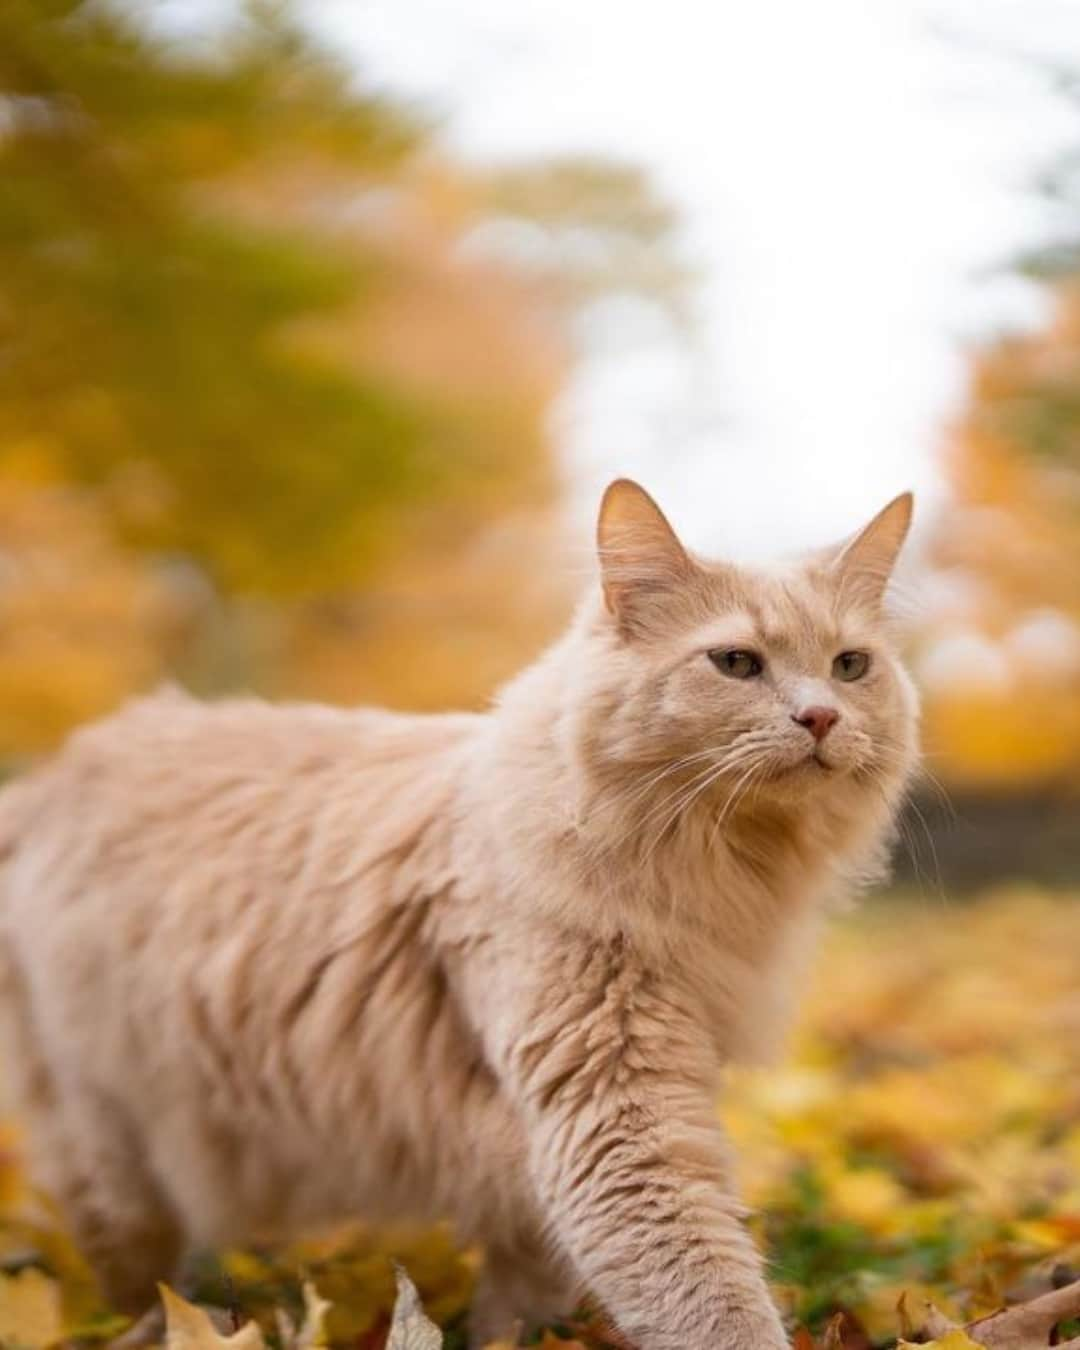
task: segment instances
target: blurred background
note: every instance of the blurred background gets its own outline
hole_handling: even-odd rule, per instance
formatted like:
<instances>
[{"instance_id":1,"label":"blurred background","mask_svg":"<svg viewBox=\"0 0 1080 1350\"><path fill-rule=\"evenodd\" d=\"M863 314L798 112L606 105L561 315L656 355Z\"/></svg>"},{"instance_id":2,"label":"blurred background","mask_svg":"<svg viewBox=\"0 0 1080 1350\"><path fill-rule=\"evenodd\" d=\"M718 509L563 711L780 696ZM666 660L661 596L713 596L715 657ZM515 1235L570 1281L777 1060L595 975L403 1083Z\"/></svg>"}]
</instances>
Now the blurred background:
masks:
<instances>
[{"instance_id":1,"label":"blurred background","mask_svg":"<svg viewBox=\"0 0 1080 1350\"><path fill-rule=\"evenodd\" d=\"M591 569L592 516L605 481L626 472L653 491L692 546L742 560L842 538L905 487L918 492L917 529L897 589L925 710L926 771L902 827L897 903L874 903L834 931L786 1064L735 1083L724 1108L784 1312L816 1329L847 1311L853 1350L893 1344L899 1295L932 1297L966 1316L1080 1272L1080 130L1080 2L1063 0L756 0L755 4L542 0L0 0L0 776L20 771L77 725L168 679L208 696L238 691L420 709L477 706L560 629ZM439 1233L407 1244L360 1233L328 1245L226 1255L203 1293L274 1326L282 1305L299 1309L298 1268L332 1301L330 1343L355 1350L384 1346L396 1253L457 1347L474 1266ZM10 1124L0 1118L0 1340L45 1350L68 1336L108 1338L118 1327L54 1220L25 1189ZM36 1299L33 1334L15 1298ZM577 1328L571 1346L609 1344Z\"/></svg>"},{"instance_id":2,"label":"blurred background","mask_svg":"<svg viewBox=\"0 0 1080 1350\"><path fill-rule=\"evenodd\" d=\"M0 11L0 761L14 772L83 721L168 678L208 695L237 691L419 708L478 705L560 628L589 569L590 518L601 486L616 472L640 477L695 547L742 559L840 537L906 486L920 494L916 545L899 589L924 702L928 775L906 823L902 878L935 894L1012 880L1076 881L1080 863L1080 5L998 0L764 0L749 8L670 0L662 12L603 0L505 5L496 0L252 0L6 0Z\"/></svg>"}]
</instances>

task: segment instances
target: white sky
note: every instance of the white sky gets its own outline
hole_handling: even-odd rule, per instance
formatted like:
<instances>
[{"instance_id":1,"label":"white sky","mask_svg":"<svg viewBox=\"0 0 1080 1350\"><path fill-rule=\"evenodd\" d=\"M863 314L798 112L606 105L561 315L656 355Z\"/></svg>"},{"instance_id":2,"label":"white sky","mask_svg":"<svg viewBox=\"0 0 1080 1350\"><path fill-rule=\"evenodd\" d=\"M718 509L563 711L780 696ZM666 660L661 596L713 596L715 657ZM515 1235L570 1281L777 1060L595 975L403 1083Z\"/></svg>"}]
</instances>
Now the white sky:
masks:
<instances>
[{"instance_id":1,"label":"white sky","mask_svg":"<svg viewBox=\"0 0 1080 1350\"><path fill-rule=\"evenodd\" d=\"M745 556L843 533L895 492L913 485L931 506L942 490L935 457L947 419L963 397L963 342L1041 312L1033 291L994 269L1020 246L1041 239L1047 213L1029 187L1050 154L1080 131L1079 119L1018 54L1036 54L1080 65L1080 0L667 0L661 5L622 0L307 0L307 13L367 74L447 115L445 137L458 151L479 158L568 150L608 152L639 161L683 215L685 254L703 268L701 351L695 359L669 342L597 342L556 422L582 503L614 472L633 472L655 491L694 544Z\"/></svg>"}]
</instances>

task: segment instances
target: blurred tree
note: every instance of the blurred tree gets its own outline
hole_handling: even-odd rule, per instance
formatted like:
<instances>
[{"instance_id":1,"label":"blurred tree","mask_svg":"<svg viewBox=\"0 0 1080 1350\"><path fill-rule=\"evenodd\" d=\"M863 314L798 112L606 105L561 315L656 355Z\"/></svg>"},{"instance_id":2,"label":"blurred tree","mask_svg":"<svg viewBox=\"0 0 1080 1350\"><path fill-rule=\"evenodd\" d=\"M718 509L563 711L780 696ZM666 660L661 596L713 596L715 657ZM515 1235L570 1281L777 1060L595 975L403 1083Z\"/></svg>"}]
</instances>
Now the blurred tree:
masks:
<instances>
[{"instance_id":1,"label":"blurred tree","mask_svg":"<svg viewBox=\"0 0 1080 1350\"><path fill-rule=\"evenodd\" d=\"M551 294L572 311L584 301L614 293L628 293L654 304L683 330L694 329L689 298L693 274L670 244L679 222L671 206L657 196L640 166L586 156L566 156L511 165L491 174L486 195L495 216L482 230L482 239L493 252L509 257L548 281Z\"/></svg>"},{"instance_id":2,"label":"blurred tree","mask_svg":"<svg viewBox=\"0 0 1080 1350\"><path fill-rule=\"evenodd\" d=\"M38 442L71 479L102 489L110 514L130 539L197 555L227 584L280 590L355 574L367 517L435 482L440 464L423 452L424 409L384 379L289 340L297 324L338 310L383 282L375 256L334 248L319 234L222 210L220 187L236 174L273 180L298 161L348 172L354 197L402 164L419 132L400 110L351 92L346 78L269 7L252 8L213 54L164 46L112 9L68 0L12 0L0 14L0 68L4 113L0 160L0 433L6 442Z\"/></svg>"},{"instance_id":3,"label":"blurred tree","mask_svg":"<svg viewBox=\"0 0 1080 1350\"><path fill-rule=\"evenodd\" d=\"M57 738L75 722L104 711L159 672L159 640L173 612L169 594L126 550L117 546L91 497L58 480L52 466L24 455L16 472L0 474L0 669L0 744L10 751Z\"/></svg>"},{"instance_id":4,"label":"blurred tree","mask_svg":"<svg viewBox=\"0 0 1080 1350\"><path fill-rule=\"evenodd\" d=\"M972 783L1027 784L1038 782L1080 784L1080 242L1080 161L1070 156L1048 180L1066 226L1052 244L1023 261L1023 269L1048 287L1052 308L1050 320L1037 332L996 340L974 355L968 404L951 437L947 461L957 502L936 539L936 563L963 581L931 641L968 655L927 688L927 739L951 777ZM1067 85L1080 107L1080 83ZM966 638L956 643L956 628L966 629Z\"/></svg>"},{"instance_id":5,"label":"blurred tree","mask_svg":"<svg viewBox=\"0 0 1080 1350\"><path fill-rule=\"evenodd\" d=\"M679 276L660 254L675 224L633 170L592 163L535 164L484 175L451 162L415 110L375 94L291 21L287 5L249 0L207 40L169 41L145 21L146 7L90 0L8 0L0 9L0 682L0 755L49 745L70 725L172 671L204 691L248 685L274 692L431 705L450 699L474 704L559 621L569 587L533 564L557 484L547 416L568 368L567 314L605 288L677 297ZM484 247L485 226L532 219L546 241L543 257Z\"/></svg>"}]
</instances>

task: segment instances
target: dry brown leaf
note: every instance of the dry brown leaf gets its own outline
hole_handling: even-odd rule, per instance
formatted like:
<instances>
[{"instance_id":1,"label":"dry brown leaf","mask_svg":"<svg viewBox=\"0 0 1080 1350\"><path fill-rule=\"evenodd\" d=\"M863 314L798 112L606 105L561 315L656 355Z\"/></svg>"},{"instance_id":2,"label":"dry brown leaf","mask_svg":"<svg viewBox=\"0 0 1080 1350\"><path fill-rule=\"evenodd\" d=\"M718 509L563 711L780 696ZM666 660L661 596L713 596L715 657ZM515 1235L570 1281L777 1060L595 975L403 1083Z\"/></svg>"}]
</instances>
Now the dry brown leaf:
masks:
<instances>
[{"instance_id":1,"label":"dry brown leaf","mask_svg":"<svg viewBox=\"0 0 1080 1350\"><path fill-rule=\"evenodd\" d=\"M861 1323L853 1315L842 1309L833 1316L826 1328L823 1342L824 1350L870 1350L872 1344Z\"/></svg>"},{"instance_id":2,"label":"dry brown leaf","mask_svg":"<svg viewBox=\"0 0 1080 1350\"><path fill-rule=\"evenodd\" d=\"M990 1350L1038 1350L1050 1344L1051 1335L1060 1324L1080 1317L1080 1280L1054 1290L1028 1302L1007 1308L971 1323L968 1329L973 1338ZM1080 1337L1063 1344L1071 1347L1080 1347Z\"/></svg>"},{"instance_id":3,"label":"dry brown leaf","mask_svg":"<svg viewBox=\"0 0 1080 1350\"><path fill-rule=\"evenodd\" d=\"M945 1346L952 1350L962 1350L963 1346L973 1344L985 1350L1043 1350L1051 1344L1051 1337L1060 1325L1080 1317L1080 1281L1076 1281L1027 1302L1005 1308L960 1327L946 1318L932 1304L927 1308L926 1331L936 1338L931 1344ZM1080 1337L1058 1343L1058 1350L1080 1350Z\"/></svg>"},{"instance_id":4,"label":"dry brown leaf","mask_svg":"<svg viewBox=\"0 0 1080 1350\"><path fill-rule=\"evenodd\" d=\"M911 1317L907 1299L907 1291L901 1293L897 1305L897 1314L900 1325L900 1341L909 1340L917 1333Z\"/></svg>"}]
</instances>

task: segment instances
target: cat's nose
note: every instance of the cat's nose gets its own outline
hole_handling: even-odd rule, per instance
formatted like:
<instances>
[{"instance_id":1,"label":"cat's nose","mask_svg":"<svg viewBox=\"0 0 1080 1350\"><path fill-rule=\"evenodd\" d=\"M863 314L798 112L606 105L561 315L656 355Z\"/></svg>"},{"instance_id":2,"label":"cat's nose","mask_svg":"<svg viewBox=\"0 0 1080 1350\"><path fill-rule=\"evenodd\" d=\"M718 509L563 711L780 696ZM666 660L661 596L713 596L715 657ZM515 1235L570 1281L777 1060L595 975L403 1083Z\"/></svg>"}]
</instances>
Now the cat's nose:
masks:
<instances>
[{"instance_id":1,"label":"cat's nose","mask_svg":"<svg viewBox=\"0 0 1080 1350\"><path fill-rule=\"evenodd\" d=\"M800 713L792 715L792 720L807 729L816 741L820 743L839 719L840 713L834 708L816 705L805 708Z\"/></svg>"}]
</instances>

